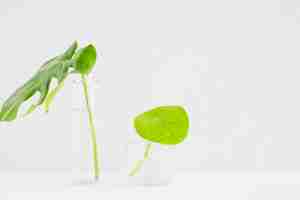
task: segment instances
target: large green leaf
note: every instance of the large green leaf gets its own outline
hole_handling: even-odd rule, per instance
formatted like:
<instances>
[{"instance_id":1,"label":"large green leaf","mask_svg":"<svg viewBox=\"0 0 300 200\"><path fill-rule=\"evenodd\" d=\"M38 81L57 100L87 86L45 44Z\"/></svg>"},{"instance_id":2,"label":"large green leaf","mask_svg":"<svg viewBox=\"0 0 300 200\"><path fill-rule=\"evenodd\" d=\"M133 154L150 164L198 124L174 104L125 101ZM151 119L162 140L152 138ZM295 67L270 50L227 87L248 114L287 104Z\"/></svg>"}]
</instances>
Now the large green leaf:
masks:
<instances>
[{"instance_id":1,"label":"large green leaf","mask_svg":"<svg viewBox=\"0 0 300 200\"><path fill-rule=\"evenodd\" d=\"M134 125L139 135L146 140L162 144L173 145L181 143L187 136L188 132L189 125L189 121L187 112L180 106L161 106L145 112L137 116L134 121Z\"/></svg>"},{"instance_id":2,"label":"large green leaf","mask_svg":"<svg viewBox=\"0 0 300 200\"><path fill-rule=\"evenodd\" d=\"M34 76L12 94L4 103L1 109L0 116L0 121L11 121L16 119L21 104L33 96L37 92L41 93L39 99L37 103L29 108L28 114L32 112L37 106L43 103L48 93L50 84L52 79L55 78L58 80L58 84L62 82L68 74L70 67L74 67L74 63L71 59L73 56L77 48L77 44L75 41L63 54L55 57L44 63Z\"/></svg>"}]
</instances>

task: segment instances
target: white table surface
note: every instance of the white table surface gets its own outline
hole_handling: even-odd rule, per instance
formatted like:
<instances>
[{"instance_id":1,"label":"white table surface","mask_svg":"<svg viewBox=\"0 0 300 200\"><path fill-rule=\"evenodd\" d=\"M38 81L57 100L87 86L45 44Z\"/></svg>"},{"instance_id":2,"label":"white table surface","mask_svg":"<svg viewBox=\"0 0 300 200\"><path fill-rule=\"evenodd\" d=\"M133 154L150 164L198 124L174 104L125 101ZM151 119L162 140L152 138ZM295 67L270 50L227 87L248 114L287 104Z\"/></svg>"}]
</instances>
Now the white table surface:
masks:
<instances>
[{"instance_id":1,"label":"white table surface","mask_svg":"<svg viewBox=\"0 0 300 200\"><path fill-rule=\"evenodd\" d=\"M168 186L133 186L106 184L101 183L96 184L85 181L77 181L69 180L67 175L61 175L57 173L40 173L2 172L0 175L0 199L28 199L32 200L37 199L41 200L50 199L56 200L65 199L86 199L90 200L95 199L103 199L107 200L112 199L128 199L133 200L137 199L141 200L148 199L154 200L159 199L180 199L187 200L194 199L201 200L199 199L207 200L214 199L219 200L232 199L262 199L267 200L272 199L285 199L287 200L300 199L300 173L292 172L191 172L178 174Z\"/></svg>"}]
</instances>

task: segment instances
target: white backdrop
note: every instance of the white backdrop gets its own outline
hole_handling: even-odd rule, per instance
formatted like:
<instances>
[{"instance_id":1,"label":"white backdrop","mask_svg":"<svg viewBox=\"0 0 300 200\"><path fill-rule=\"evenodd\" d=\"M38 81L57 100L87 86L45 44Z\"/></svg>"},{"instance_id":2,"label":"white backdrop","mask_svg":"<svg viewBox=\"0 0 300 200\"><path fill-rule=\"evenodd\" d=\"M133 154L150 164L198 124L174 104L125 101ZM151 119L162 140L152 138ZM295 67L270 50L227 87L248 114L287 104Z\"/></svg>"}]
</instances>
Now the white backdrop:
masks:
<instances>
[{"instance_id":1,"label":"white backdrop","mask_svg":"<svg viewBox=\"0 0 300 200\"><path fill-rule=\"evenodd\" d=\"M181 169L222 170L300 170L299 146L300 97L299 92L300 41L299 10L296 1L263 0L241 1L237 0L175 1L167 0L139 1L135 0L121 1L94 1L90 0L80 1L56 0L47 1L19 0L1 0L0 5L0 48L1 62L0 103L21 84L30 77L44 61L62 51L74 40L78 40L82 45L93 42L102 54L92 75L95 108L99 143L101 144L103 164L106 169L119 168L126 159L126 147L128 143L139 141L131 126L131 119L135 114L156 105L165 104L182 104L186 106L191 116L190 138L183 144L176 147L177 167ZM77 77L72 77L59 95L47 116L40 110L27 118L11 124L0 123L0 169L70 169L78 166L85 167L84 161L89 155L89 131L85 128L76 132L78 124L78 117L84 117L75 108L81 101L81 91L73 88Z\"/></svg>"}]
</instances>

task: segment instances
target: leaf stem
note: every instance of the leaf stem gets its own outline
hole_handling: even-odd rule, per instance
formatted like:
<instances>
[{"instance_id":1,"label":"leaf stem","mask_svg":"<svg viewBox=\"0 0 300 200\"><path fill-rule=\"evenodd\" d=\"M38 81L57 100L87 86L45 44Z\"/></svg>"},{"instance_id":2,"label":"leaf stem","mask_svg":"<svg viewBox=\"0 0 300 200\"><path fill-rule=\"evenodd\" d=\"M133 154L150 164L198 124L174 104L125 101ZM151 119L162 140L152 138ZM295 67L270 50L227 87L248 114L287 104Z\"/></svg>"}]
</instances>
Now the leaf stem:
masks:
<instances>
[{"instance_id":1,"label":"leaf stem","mask_svg":"<svg viewBox=\"0 0 300 200\"><path fill-rule=\"evenodd\" d=\"M58 84L53 90L49 92L44 101L44 108L46 113L50 112L49 111L49 108L55 97L58 93L63 87L64 86L64 82L67 76L65 78L61 80Z\"/></svg>"},{"instance_id":2,"label":"leaf stem","mask_svg":"<svg viewBox=\"0 0 300 200\"><path fill-rule=\"evenodd\" d=\"M150 152L152 145L152 143L148 143L145 148L144 157L142 160L137 161L136 165L134 167L130 173L129 172L129 176L133 176L137 174L141 169L145 161L149 158Z\"/></svg>"},{"instance_id":3,"label":"leaf stem","mask_svg":"<svg viewBox=\"0 0 300 200\"><path fill-rule=\"evenodd\" d=\"M84 75L81 75L84 92L85 100L89 118L89 124L91 132L91 136L93 149L94 169L95 180L98 180L100 172L99 165L97 143L96 135L96 131L93 120L93 112L92 114L90 103L88 91L88 86L87 81Z\"/></svg>"}]
</instances>

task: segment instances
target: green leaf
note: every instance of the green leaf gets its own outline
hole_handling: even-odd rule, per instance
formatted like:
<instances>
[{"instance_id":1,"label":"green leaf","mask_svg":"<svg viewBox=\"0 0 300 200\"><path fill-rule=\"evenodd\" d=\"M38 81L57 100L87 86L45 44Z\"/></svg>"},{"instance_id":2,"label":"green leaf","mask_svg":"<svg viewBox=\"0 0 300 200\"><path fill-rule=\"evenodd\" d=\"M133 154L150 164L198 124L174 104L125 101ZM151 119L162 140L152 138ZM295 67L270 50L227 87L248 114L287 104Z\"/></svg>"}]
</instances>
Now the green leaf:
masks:
<instances>
[{"instance_id":1,"label":"green leaf","mask_svg":"<svg viewBox=\"0 0 300 200\"><path fill-rule=\"evenodd\" d=\"M70 60L74 54L77 48L77 42L74 42L63 54L55 57L44 63L31 79L27 81L24 85L17 89L4 103L1 109L0 116L0 121L12 121L16 119L21 104L33 96L37 92L41 93L38 101L35 105L31 107L27 113L31 113L36 107L42 104L46 97L48 93L50 83L53 78L57 79L59 84L68 74L69 68L73 67L73 62Z\"/></svg>"},{"instance_id":2,"label":"green leaf","mask_svg":"<svg viewBox=\"0 0 300 200\"><path fill-rule=\"evenodd\" d=\"M134 125L137 132L140 136L146 140L162 144L173 145L181 143L187 136L188 133L189 123L188 115L184 108L180 106L161 106L145 112L137 116L134 120Z\"/></svg>"},{"instance_id":3,"label":"green leaf","mask_svg":"<svg viewBox=\"0 0 300 200\"><path fill-rule=\"evenodd\" d=\"M96 62L97 56L96 48L92 45L91 44L81 49L75 54L73 59L75 64L74 64L75 66L74 67L77 72L84 75L89 74L92 70Z\"/></svg>"}]
</instances>

